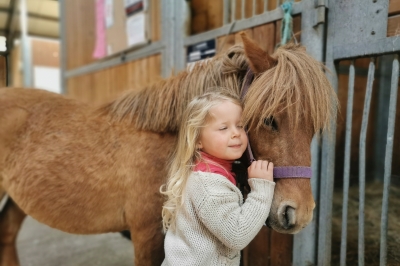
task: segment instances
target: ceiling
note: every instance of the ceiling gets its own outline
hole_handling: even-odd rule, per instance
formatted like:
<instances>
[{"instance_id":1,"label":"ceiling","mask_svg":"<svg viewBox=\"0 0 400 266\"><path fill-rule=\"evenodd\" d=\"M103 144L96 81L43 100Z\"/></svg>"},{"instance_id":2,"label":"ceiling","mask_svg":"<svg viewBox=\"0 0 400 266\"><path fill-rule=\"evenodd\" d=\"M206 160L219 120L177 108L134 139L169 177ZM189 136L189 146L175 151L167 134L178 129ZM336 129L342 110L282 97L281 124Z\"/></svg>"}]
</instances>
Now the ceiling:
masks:
<instances>
[{"instance_id":1,"label":"ceiling","mask_svg":"<svg viewBox=\"0 0 400 266\"><path fill-rule=\"evenodd\" d=\"M27 19L28 29L28 35L51 38L59 38L59 4L57 0L25 0L27 5L28 21ZM20 32L20 18L19 13L21 0L0 0L0 36L4 36L8 38L18 37Z\"/></svg>"}]
</instances>

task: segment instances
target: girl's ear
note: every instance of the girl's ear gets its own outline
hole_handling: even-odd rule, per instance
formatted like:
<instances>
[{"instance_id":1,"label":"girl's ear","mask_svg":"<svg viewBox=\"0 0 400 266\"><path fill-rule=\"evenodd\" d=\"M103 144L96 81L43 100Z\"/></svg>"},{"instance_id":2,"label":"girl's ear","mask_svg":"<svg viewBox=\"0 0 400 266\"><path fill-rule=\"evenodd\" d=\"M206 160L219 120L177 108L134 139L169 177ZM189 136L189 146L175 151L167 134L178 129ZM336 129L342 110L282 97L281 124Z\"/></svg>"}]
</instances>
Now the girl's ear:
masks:
<instances>
[{"instance_id":1,"label":"girl's ear","mask_svg":"<svg viewBox=\"0 0 400 266\"><path fill-rule=\"evenodd\" d=\"M198 149L199 150L203 148L203 146L201 142L202 141L198 141L198 143L196 145L196 149Z\"/></svg>"}]
</instances>

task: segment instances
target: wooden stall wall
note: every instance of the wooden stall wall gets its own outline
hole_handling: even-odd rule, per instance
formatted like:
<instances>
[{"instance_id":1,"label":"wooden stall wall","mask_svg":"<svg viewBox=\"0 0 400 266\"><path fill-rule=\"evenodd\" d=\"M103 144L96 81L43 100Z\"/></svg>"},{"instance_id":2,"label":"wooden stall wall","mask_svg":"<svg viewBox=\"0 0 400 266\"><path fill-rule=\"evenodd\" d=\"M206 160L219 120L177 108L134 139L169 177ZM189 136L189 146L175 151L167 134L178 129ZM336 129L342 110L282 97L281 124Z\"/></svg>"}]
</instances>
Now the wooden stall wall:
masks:
<instances>
[{"instance_id":1,"label":"wooden stall wall","mask_svg":"<svg viewBox=\"0 0 400 266\"><path fill-rule=\"evenodd\" d=\"M215 29L219 27L223 26L223 1L207 0L191 0L191 13L192 15L191 32L192 35ZM253 0L235 0L235 19L239 21L242 17L242 1L244 1L245 7L245 11L244 18L248 18L252 16L253 8ZM255 6L256 4L255 11L256 15L260 14L264 12L264 0L255 0ZM278 7L277 1L273 0L274 1L267 1L267 11L273 10ZM296 0L297 3L302 0ZM229 15L229 24L231 18Z\"/></svg>"},{"instance_id":2,"label":"wooden stall wall","mask_svg":"<svg viewBox=\"0 0 400 266\"><path fill-rule=\"evenodd\" d=\"M95 0L68 0L65 5L66 41L67 59L66 66L67 70L73 69L96 62L97 60L92 57L95 46L96 37L95 12ZM149 11L151 24L150 28L151 42L159 41L161 36L161 12L160 10L161 0L149 0Z\"/></svg>"},{"instance_id":3,"label":"wooden stall wall","mask_svg":"<svg viewBox=\"0 0 400 266\"><path fill-rule=\"evenodd\" d=\"M151 83L161 79L161 55L157 54L149 57L123 64L110 68L87 75L78 76L68 79L67 86L68 90L67 94L71 97L81 100L88 103L101 104L113 99L126 90L139 90L144 88Z\"/></svg>"},{"instance_id":4,"label":"wooden stall wall","mask_svg":"<svg viewBox=\"0 0 400 266\"><path fill-rule=\"evenodd\" d=\"M68 95L86 102L99 104L111 99L125 90L132 89L140 89L161 77L161 56L158 54L135 61L126 63L96 72L70 78L67 81ZM93 54L96 38L95 11L95 1L68 0L66 4L65 16L66 20L66 46L67 60L66 65L67 71L81 67L90 64L102 61L93 58ZM161 0L149 0L150 28L151 41L154 42L161 40Z\"/></svg>"}]
</instances>

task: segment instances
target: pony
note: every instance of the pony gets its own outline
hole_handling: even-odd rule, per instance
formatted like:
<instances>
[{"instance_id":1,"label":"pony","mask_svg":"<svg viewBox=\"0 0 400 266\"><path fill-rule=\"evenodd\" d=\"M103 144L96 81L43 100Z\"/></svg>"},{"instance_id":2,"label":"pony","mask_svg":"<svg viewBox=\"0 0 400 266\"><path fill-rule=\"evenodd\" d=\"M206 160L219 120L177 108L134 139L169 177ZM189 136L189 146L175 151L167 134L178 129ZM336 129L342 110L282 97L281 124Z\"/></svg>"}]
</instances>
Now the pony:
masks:
<instances>
[{"instance_id":1,"label":"pony","mask_svg":"<svg viewBox=\"0 0 400 266\"><path fill-rule=\"evenodd\" d=\"M291 44L280 47L271 55L264 51L252 40L242 33L243 46L235 46L205 63L201 63L172 77L157 82L138 92L128 92L108 103L98 106L92 106L67 97L36 89L10 88L0 88L0 194L7 193L11 199L0 214L0 266L18 265L15 239L25 215L29 215L40 222L63 231L76 234L91 234L129 230L135 250L135 265L160 265L164 257L161 212L164 199L159 190L166 180L168 163L177 141L177 132L183 111L192 98L211 90L227 89L240 96L247 79L250 85L245 97L243 114L248 130L249 139L255 158L273 161L275 166L311 166L310 144L315 133L328 128L337 108L337 97L325 75L323 65L311 57L301 45ZM276 179L276 186L268 223L277 232L295 234L311 221L315 204L311 191L310 178L290 178ZM245 78L249 68L255 76L250 80Z\"/></svg>"}]
</instances>

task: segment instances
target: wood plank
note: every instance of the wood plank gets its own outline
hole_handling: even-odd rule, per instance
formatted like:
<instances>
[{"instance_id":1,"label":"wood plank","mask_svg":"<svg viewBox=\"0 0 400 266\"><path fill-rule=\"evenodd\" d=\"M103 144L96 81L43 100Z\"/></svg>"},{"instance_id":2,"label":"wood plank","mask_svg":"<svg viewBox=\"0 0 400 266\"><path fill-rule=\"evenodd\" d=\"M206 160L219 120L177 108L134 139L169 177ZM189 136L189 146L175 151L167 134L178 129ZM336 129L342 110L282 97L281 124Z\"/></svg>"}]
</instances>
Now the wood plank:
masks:
<instances>
[{"instance_id":1,"label":"wood plank","mask_svg":"<svg viewBox=\"0 0 400 266\"><path fill-rule=\"evenodd\" d=\"M270 54L274 53L275 45L275 34L276 26L274 22L266 24L253 28L253 38L261 47L262 48Z\"/></svg>"},{"instance_id":2,"label":"wood plank","mask_svg":"<svg viewBox=\"0 0 400 266\"><path fill-rule=\"evenodd\" d=\"M217 53L223 52L225 51L235 44L235 34L229 34L231 35L222 36L218 38L217 39L217 45L216 43L217 49Z\"/></svg>"},{"instance_id":3,"label":"wood plank","mask_svg":"<svg viewBox=\"0 0 400 266\"><path fill-rule=\"evenodd\" d=\"M0 88L2 87L6 87L7 83L7 68L6 57L0 55Z\"/></svg>"},{"instance_id":4,"label":"wood plank","mask_svg":"<svg viewBox=\"0 0 400 266\"><path fill-rule=\"evenodd\" d=\"M400 35L400 15L396 15L396 16L389 17L388 20L387 31L387 35L388 37Z\"/></svg>"},{"instance_id":5,"label":"wood plank","mask_svg":"<svg viewBox=\"0 0 400 266\"><path fill-rule=\"evenodd\" d=\"M223 26L223 1L208 0L207 3L208 8L207 9L207 31L210 30L218 28L222 26Z\"/></svg>"},{"instance_id":6,"label":"wood plank","mask_svg":"<svg viewBox=\"0 0 400 266\"><path fill-rule=\"evenodd\" d=\"M395 15L400 14L400 0L389 0L389 11L388 9L389 16L391 16Z\"/></svg>"},{"instance_id":7,"label":"wood plank","mask_svg":"<svg viewBox=\"0 0 400 266\"><path fill-rule=\"evenodd\" d=\"M270 265L282 265L280 266L292 265L292 259L293 239L293 235L286 234L282 234L275 231L271 230L271 235L270 256Z\"/></svg>"},{"instance_id":8,"label":"wood plank","mask_svg":"<svg viewBox=\"0 0 400 266\"><path fill-rule=\"evenodd\" d=\"M202 32L207 31L208 26L207 7L208 0L192 0L191 2L190 0L191 18L191 34L197 34Z\"/></svg>"},{"instance_id":9,"label":"wood plank","mask_svg":"<svg viewBox=\"0 0 400 266\"><path fill-rule=\"evenodd\" d=\"M13 49L11 51L10 61L11 65L10 64L11 72L11 77L10 86L15 87L22 87L23 85L23 81L21 64L21 46L19 45L15 45Z\"/></svg>"},{"instance_id":10,"label":"wood plank","mask_svg":"<svg viewBox=\"0 0 400 266\"><path fill-rule=\"evenodd\" d=\"M151 0L150 3L150 13L151 33L151 40L154 42L159 41L161 38L161 5L160 0Z\"/></svg>"},{"instance_id":11,"label":"wood plank","mask_svg":"<svg viewBox=\"0 0 400 266\"><path fill-rule=\"evenodd\" d=\"M243 266L264 266L275 265L270 263L270 254L271 244L270 240L271 236L271 232L272 230L264 226L257 235L243 251ZM281 264L276 264L277 266Z\"/></svg>"},{"instance_id":12,"label":"wood plank","mask_svg":"<svg viewBox=\"0 0 400 266\"><path fill-rule=\"evenodd\" d=\"M70 0L66 2L65 16L66 22L65 26L66 28L67 64L67 70L86 65L95 61L92 56L95 44L95 1Z\"/></svg>"},{"instance_id":13,"label":"wood plank","mask_svg":"<svg viewBox=\"0 0 400 266\"><path fill-rule=\"evenodd\" d=\"M50 41L43 39L32 38L31 44L32 46L32 64L40 66L57 67L57 69L60 65L59 48L60 46L58 41Z\"/></svg>"}]
</instances>

